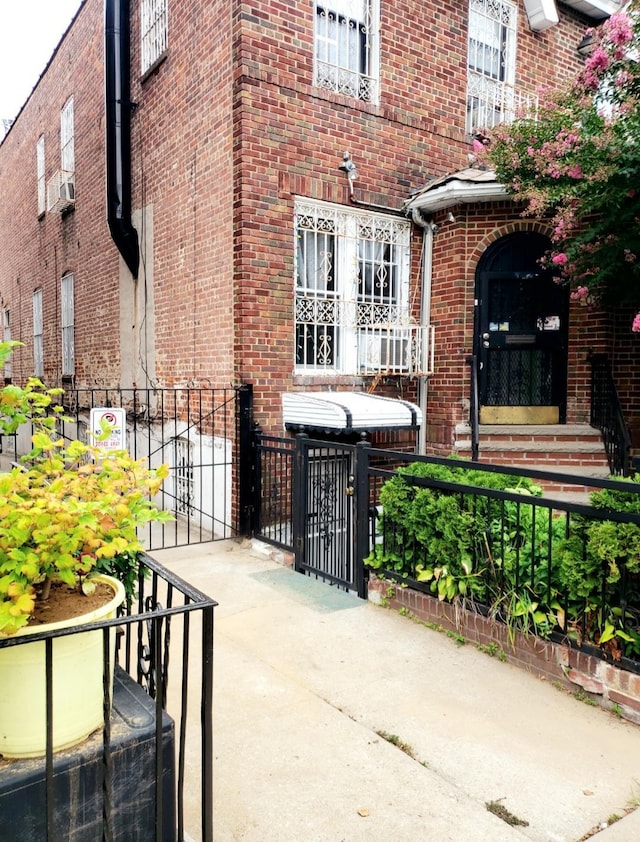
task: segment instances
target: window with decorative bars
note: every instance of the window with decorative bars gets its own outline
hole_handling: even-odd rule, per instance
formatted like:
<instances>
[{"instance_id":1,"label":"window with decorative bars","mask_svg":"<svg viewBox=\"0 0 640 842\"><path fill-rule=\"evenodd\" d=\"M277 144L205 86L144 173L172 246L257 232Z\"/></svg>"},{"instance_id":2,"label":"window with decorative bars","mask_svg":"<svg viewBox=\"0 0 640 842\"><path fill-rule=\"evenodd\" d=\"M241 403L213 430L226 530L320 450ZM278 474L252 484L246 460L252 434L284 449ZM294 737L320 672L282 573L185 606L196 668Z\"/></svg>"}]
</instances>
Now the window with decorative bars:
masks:
<instances>
[{"instance_id":1,"label":"window with decorative bars","mask_svg":"<svg viewBox=\"0 0 640 842\"><path fill-rule=\"evenodd\" d=\"M507 0L470 0L469 7L468 42L467 105L466 132L473 134L491 128L499 123L512 121L518 104L514 86L516 45L517 5Z\"/></svg>"},{"instance_id":2,"label":"window with decorative bars","mask_svg":"<svg viewBox=\"0 0 640 842\"><path fill-rule=\"evenodd\" d=\"M314 81L315 85L362 100L372 102L378 102L378 57L379 43L378 34L379 12L378 0L315 0L315 64Z\"/></svg>"},{"instance_id":3,"label":"window with decorative bars","mask_svg":"<svg viewBox=\"0 0 640 842\"><path fill-rule=\"evenodd\" d=\"M37 377L42 377L44 373L43 346L43 320L42 297L42 290L40 289L33 292L33 344L34 366L34 375Z\"/></svg>"},{"instance_id":4,"label":"window with decorative bars","mask_svg":"<svg viewBox=\"0 0 640 842\"><path fill-rule=\"evenodd\" d=\"M174 466L173 473L175 484L175 513L192 517L194 511L195 482L194 477L194 443L183 437L177 437L173 439L174 445Z\"/></svg>"},{"instance_id":5,"label":"window with decorative bars","mask_svg":"<svg viewBox=\"0 0 640 842\"><path fill-rule=\"evenodd\" d=\"M45 140L43 134L38 139L36 147L37 183L38 216L44 214L46 207L46 192L45 169Z\"/></svg>"},{"instance_id":6,"label":"window with decorative bars","mask_svg":"<svg viewBox=\"0 0 640 842\"><path fill-rule=\"evenodd\" d=\"M74 328L74 278L73 274L67 274L62 278L61 285L61 320L62 342L62 377L74 376L75 371Z\"/></svg>"},{"instance_id":7,"label":"window with decorative bars","mask_svg":"<svg viewBox=\"0 0 640 842\"><path fill-rule=\"evenodd\" d=\"M74 131L74 102L73 97L70 97L61 111L60 134L61 160L61 171L71 174L75 172Z\"/></svg>"},{"instance_id":8,"label":"window with decorative bars","mask_svg":"<svg viewBox=\"0 0 640 842\"><path fill-rule=\"evenodd\" d=\"M141 7L141 74L145 73L163 56L167 49L168 33L168 0L142 0Z\"/></svg>"},{"instance_id":9,"label":"window with decorative bars","mask_svg":"<svg viewBox=\"0 0 640 842\"><path fill-rule=\"evenodd\" d=\"M295 207L296 254L295 259L295 369L299 373L346 374L374 375L379 373L414 374L424 372L423 351L426 345L425 328L412 320L409 296L409 261L410 223L404 219L322 203L299 200Z\"/></svg>"}]
</instances>

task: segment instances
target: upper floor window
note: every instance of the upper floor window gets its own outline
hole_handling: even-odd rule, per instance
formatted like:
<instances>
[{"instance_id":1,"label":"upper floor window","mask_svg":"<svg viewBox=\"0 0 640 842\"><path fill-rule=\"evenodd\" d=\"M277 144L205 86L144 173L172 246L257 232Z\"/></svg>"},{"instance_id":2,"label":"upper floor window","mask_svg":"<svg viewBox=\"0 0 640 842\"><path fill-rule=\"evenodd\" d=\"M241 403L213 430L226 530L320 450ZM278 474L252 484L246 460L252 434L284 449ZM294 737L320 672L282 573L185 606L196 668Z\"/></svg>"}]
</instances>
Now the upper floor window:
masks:
<instances>
[{"instance_id":1,"label":"upper floor window","mask_svg":"<svg viewBox=\"0 0 640 842\"><path fill-rule=\"evenodd\" d=\"M378 102L378 29L379 13L378 0L315 0L315 64L314 83L318 86L366 101Z\"/></svg>"},{"instance_id":2,"label":"upper floor window","mask_svg":"<svg viewBox=\"0 0 640 842\"><path fill-rule=\"evenodd\" d=\"M44 373L43 334L42 290L40 289L33 292L33 344L34 366L34 375L37 377L42 377Z\"/></svg>"},{"instance_id":3,"label":"upper floor window","mask_svg":"<svg viewBox=\"0 0 640 842\"><path fill-rule=\"evenodd\" d=\"M516 42L517 5L509 0L470 0L469 7L468 42L467 109L466 129L469 134L491 128L501 122L513 120L517 103L514 89Z\"/></svg>"},{"instance_id":4,"label":"upper floor window","mask_svg":"<svg viewBox=\"0 0 640 842\"><path fill-rule=\"evenodd\" d=\"M68 173L75 173L74 128L74 104L73 97L70 97L62 109L60 119L60 136L61 158L61 171Z\"/></svg>"},{"instance_id":5,"label":"upper floor window","mask_svg":"<svg viewBox=\"0 0 640 842\"><path fill-rule=\"evenodd\" d=\"M143 74L151 68L167 50L167 6L168 0L142 0L141 7L141 73Z\"/></svg>"},{"instance_id":6,"label":"upper floor window","mask_svg":"<svg viewBox=\"0 0 640 842\"><path fill-rule=\"evenodd\" d=\"M411 320L409 297L409 258L410 224L404 219L322 203L299 200L295 208L296 247L295 264L295 366L298 373L344 374L415 373L421 368L421 328Z\"/></svg>"},{"instance_id":7,"label":"upper floor window","mask_svg":"<svg viewBox=\"0 0 640 842\"><path fill-rule=\"evenodd\" d=\"M74 376L75 371L74 326L74 278L73 274L67 274L62 278L61 285L61 322L62 344L62 377Z\"/></svg>"},{"instance_id":8,"label":"upper floor window","mask_svg":"<svg viewBox=\"0 0 640 842\"><path fill-rule=\"evenodd\" d=\"M45 211L46 207L46 193L45 170L45 141L44 136L40 136L37 142L36 151L37 177L37 188L38 210L38 216L42 215Z\"/></svg>"}]
</instances>

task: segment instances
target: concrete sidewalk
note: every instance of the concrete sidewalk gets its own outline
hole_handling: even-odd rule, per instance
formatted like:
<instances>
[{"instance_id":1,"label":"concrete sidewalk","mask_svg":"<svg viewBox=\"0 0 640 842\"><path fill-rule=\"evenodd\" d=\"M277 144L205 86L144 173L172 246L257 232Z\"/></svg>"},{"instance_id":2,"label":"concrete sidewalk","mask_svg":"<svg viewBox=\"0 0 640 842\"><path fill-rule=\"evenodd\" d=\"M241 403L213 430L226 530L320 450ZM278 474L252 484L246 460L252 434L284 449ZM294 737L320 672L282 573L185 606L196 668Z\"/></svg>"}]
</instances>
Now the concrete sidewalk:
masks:
<instances>
[{"instance_id":1,"label":"concrete sidewalk","mask_svg":"<svg viewBox=\"0 0 640 842\"><path fill-rule=\"evenodd\" d=\"M217 842L405 842L523 842L575 842L640 800L640 728L581 702L544 681L403 617L291 571L248 545L227 541L151 553L163 564L217 600L214 649L214 837ZM640 809L593 836L599 842L635 842L640 839ZM523 823L512 826L486 809L490 801ZM198 793L192 792L186 809L199 816ZM198 822L187 822L187 831L198 841Z\"/></svg>"}]
</instances>

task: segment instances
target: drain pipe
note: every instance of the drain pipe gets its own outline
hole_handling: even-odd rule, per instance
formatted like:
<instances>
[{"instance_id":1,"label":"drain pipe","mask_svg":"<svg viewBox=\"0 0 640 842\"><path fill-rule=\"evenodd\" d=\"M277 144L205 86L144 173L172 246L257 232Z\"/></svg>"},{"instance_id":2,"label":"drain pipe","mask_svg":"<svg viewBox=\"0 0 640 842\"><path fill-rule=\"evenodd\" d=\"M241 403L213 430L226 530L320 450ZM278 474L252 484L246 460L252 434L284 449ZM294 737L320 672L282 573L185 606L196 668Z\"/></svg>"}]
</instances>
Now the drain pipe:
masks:
<instances>
[{"instance_id":1,"label":"drain pipe","mask_svg":"<svg viewBox=\"0 0 640 842\"><path fill-rule=\"evenodd\" d=\"M105 38L105 128L107 222L114 242L134 278L138 278L139 260L139 249L138 234L131 221L131 112L134 106L130 101L130 13L129 0L105 0L104 34Z\"/></svg>"},{"instance_id":2,"label":"drain pipe","mask_svg":"<svg viewBox=\"0 0 640 842\"><path fill-rule=\"evenodd\" d=\"M431 221L425 219L417 208L412 208L411 213L412 221L423 230L421 260L422 268L420 317L420 323L430 325L431 294L432 282L432 261L433 239L435 228ZM422 423L420 428L418 442L419 454L425 454L426 448L427 407L428 399L428 377L420 376L418 384L418 401L422 414ZM430 358L432 354L432 349L428 348L422 359ZM432 341L432 334L428 331L428 342Z\"/></svg>"}]
</instances>

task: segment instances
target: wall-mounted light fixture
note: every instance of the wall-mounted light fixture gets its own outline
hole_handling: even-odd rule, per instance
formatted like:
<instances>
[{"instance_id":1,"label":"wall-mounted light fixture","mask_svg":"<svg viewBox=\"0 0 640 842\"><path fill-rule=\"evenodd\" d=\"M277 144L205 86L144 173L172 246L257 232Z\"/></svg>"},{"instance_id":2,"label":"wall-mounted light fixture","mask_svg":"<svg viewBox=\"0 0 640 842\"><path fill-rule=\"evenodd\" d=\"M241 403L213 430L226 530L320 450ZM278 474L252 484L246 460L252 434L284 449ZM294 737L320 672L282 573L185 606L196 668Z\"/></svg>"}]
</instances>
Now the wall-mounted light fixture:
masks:
<instances>
[{"instance_id":1,"label":"wall-mounted light fixture","mask_svg":"<svg viewBox=\"0 0 640 842\"><path fill-rule=\"evenodd\" d=\"M348 180L350 196L353 196L353 183L358 177L358 171L356 166L351 157L349 152L345 151L343 154L343 160L338 168L345 171Z\"/></svg>"},{"instance_id":2,"label":"wall-mounted light fixture","mask_svg":"<svg viewBox=\"0 0 640 842\"><path fill-rule=\"evenodd\" d=\"M591 33L586 33L576 48L580 57L584 60L593 52L595 45L594 35Z\"/></svg>"}]
</instances>

